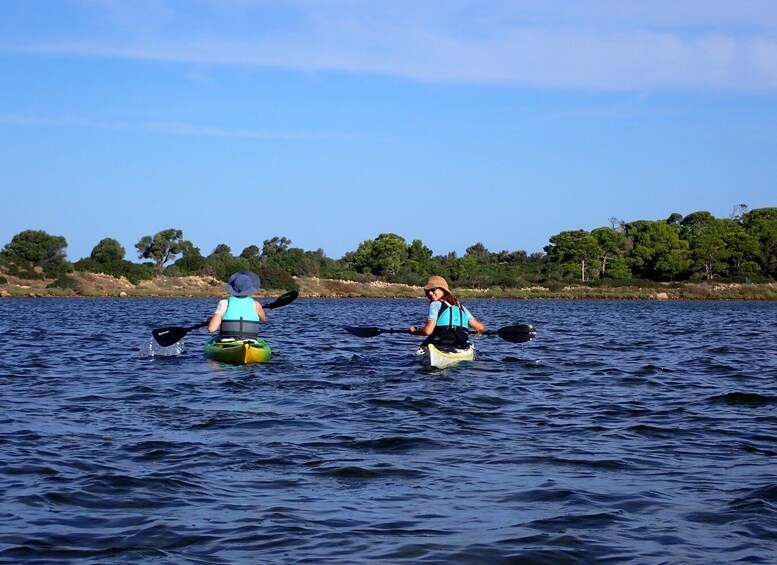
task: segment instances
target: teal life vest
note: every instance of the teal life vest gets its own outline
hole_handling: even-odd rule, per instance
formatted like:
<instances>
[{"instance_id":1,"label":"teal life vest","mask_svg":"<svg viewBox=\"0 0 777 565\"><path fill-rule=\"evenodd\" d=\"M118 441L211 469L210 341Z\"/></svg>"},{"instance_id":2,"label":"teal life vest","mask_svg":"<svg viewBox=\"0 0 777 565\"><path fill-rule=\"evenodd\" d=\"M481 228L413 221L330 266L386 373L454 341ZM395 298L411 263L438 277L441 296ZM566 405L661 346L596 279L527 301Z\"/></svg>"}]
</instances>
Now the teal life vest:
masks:
<instances>
[{"instance_id":1,"label":"teal life vest","mask_svg":"<svg viewBox=\"0 0 777 565\"><path fill-rule=\"evenodd\" d=\"M465 319L465 315L461 307L442 302L436 325L431 337L436 345L462 348L470 345L468 329L468 323Z\"/></svg>"},{"instance_id":2,"label":"teal life vest","mask_svg":"<svg viewBox=\"0 0 777 565\"><path fill-rule=\"evenodd\" d=\"M436 322L438 326L444 326L467 327L467 322L464 321L464 314L461 308L457 306L453 306L443 302Z\"/></svg>"},{"instance_id":3,"label":"teal life vest","mask_svg":"<svg viewBox=\"0 0 777 565\"><path fill-rule=\"evenodd\" d=\"M259 325L261 321L255 309L254 303L254 299L250 297L240 297L230 296L228 299L227 309L223 316L220 328L220 338L254 339L258 337Z\"/></svg>"}]
</instances>

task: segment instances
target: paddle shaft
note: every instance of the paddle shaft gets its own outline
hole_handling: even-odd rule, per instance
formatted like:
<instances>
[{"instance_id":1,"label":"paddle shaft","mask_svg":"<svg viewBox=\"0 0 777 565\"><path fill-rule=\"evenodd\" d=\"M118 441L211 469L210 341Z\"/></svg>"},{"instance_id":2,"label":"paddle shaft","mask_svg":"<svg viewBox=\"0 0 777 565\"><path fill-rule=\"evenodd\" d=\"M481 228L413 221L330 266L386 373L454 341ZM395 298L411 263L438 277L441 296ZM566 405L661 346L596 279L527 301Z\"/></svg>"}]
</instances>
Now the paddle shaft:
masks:
<instances>
[{"instance_id":1,"label":"paddle shaft","mask_svg":"<svg viewBox=\"0 0 777 565\"><path fill-rule=\"evenodd\" d=\"M495 330L486 330L474 336L483 335L488 336L497 335L503 339L515 343L527 342L536 336L536 331L532 325L525 324L521 325L506 326ZM373 327L343 326L344 330L359 337L374 337L383 334L411 334L410 329L401 329Z\"/></svg>"}]
</instances>

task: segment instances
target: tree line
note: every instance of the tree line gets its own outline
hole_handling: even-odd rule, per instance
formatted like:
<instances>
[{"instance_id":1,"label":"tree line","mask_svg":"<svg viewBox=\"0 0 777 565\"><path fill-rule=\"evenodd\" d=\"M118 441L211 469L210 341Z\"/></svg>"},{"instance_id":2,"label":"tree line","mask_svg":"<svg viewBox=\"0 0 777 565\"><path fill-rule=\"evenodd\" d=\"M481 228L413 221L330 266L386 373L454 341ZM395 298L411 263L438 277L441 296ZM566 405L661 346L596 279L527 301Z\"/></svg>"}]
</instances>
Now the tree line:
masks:
<instances>
[{"instance_id":1,"label":"tree line","mask_svg":"<svg viewBox=\"0 0 777 565\"><path fill-rule=\"evenodd\" d=\"M589 231L580 229L561 232L551 237L543 252L509 251L491 252L479 241L466 249L465 254L436 255L419 239L408 242L401 236L388 232L361 243L338 260L327 257L322 249L310 251L292 247L289 238L277 236L264 240L261 247L251 244L236 255L227 244L218 244L208 256L184 237L182 230L171 228L143 237L134 245L141 263L126 260L126 250L113 237L99 240L88 257L71 264L66 257L66 238L37 230L25 230L14 236L0 253L0 266L8 274L27 279L55 279L51 286L69 287L75 283L67 274L76 271L102 273L126 278L134 284L161 274L172 276L208 275L224 281L237 270L254 270L262 279L264 289L295 289L295 275L362 281L378 280L420 285L432 274L440 274L459 288L519 288L527 286L583 283L589 285L643 284L670 281L698 281L765 282L777 279L777 207L748 210L746 205L738 205L727 218L717 218L705 210L684 216L674 213L664 220L642 220L627 222L610 217L610 225Z\"/></svg>"}]
</instances>

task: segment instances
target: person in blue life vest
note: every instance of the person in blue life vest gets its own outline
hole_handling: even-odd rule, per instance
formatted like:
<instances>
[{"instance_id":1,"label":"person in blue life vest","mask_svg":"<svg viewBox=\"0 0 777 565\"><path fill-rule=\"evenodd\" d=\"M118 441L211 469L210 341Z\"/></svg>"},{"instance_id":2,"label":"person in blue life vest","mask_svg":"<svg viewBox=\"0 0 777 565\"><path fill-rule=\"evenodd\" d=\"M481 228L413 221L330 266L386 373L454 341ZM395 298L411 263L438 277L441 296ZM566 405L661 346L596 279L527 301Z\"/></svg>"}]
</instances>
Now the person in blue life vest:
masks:
<instances>
[{"instance_id":1,"label":"person in blue life vest","mask_svg":"<svg viewBox=\"0 0 777 565\"><path fill-rule=\"evenodd\" d=\"M466 347L469 343L469 331L470 327L478 335L485 330L485 325L472 316L468 310L450 291L446 280L440 276L431 276L424 288L425 294L430 301L427 319L426 323L421 327L413 325L409 328L411 334L428 336L418 348L422 348L430 343L459 347Z\"/></svg>"},{"instance_id":2,"label":"person in blue life vest","mask_svg":"<svg viewBox=\"0 0 777 565\"><path fill-rule=\"evenodd\" d=\"M253 272L240 271L233 274L226 285L227 292L231 295L229 298L220 300L208 325L208 331L212 333L218 330L220 331L220 339L257 339L259 324L266 320L266 315L262 305L250 296L260 290L260 278Z\"/></svg>"}]
</instances>

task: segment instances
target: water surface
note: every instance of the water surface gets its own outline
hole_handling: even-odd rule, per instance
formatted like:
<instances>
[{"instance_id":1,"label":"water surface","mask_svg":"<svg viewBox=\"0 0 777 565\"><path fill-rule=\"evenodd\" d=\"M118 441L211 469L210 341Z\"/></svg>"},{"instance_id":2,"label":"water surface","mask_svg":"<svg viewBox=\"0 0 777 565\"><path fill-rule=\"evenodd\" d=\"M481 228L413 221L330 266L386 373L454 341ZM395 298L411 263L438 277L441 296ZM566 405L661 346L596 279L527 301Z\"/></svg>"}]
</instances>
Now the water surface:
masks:
<instances>
[{"instance_id":1,"label":"water surface","mask_svg":"<svg viewBox=\"0 0 777 565\"><path fill-rule=\"evenodd\" d=\"M233 368L202 358L206 332L192 332L179 346L163 350L150 343L151 328L206 320L216 301L202 299L0 299L0 324L6 341L0 363L0 561L110 563L121 562L212 563L300 562L363 563L777 563L777 329L777 304L733 302L648 302L470 300L467 305L491 328L529 322L538 328L537 340L516 346L493 336L479 338L475 362L436 373L417 366L412 353L418 338L402 334L359 339L338 329L341 324L404 328L424 321L425 300L305 299L269 312L263 335L275 351L270 364Z\"/></svg>"}]
</instances>

